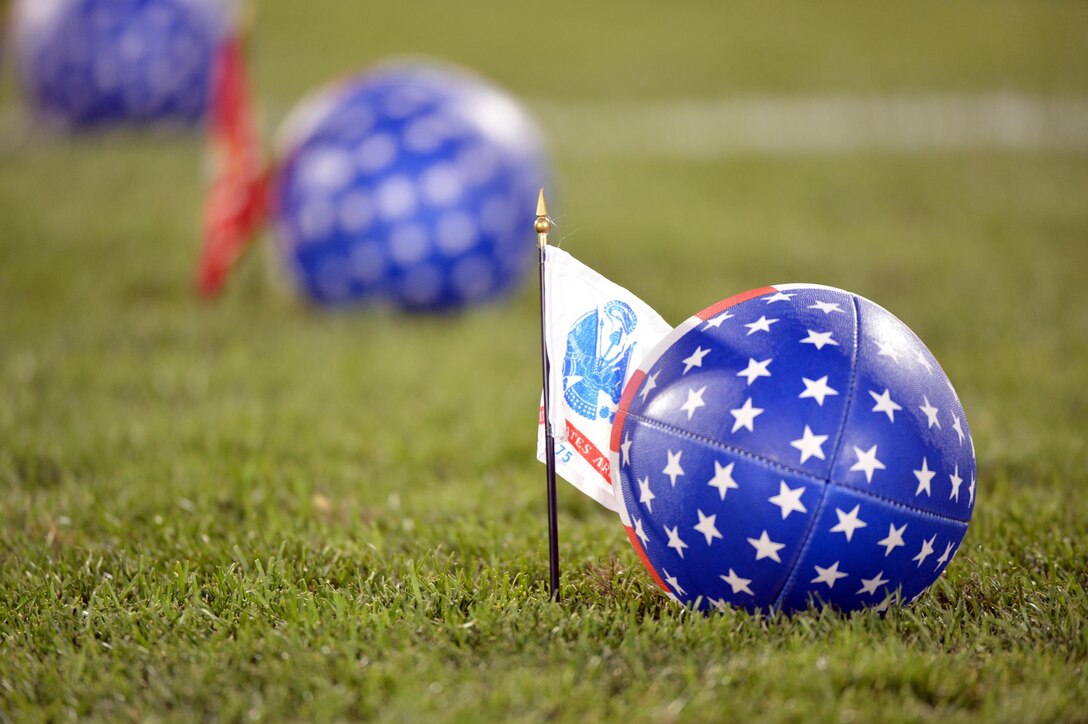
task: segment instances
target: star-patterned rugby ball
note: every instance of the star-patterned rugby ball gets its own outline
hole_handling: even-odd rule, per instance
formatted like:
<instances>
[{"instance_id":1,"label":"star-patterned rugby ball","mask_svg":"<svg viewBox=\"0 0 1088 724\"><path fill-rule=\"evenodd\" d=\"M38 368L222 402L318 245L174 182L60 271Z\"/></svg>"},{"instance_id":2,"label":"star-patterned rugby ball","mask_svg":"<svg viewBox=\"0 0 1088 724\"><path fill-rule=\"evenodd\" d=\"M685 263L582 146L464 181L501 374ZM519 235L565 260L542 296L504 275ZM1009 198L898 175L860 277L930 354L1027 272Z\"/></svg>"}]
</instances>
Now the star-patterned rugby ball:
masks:
<instances>
[{"instance_id":1,"label":"star-patterned rugby ball","mask_svg":"<svg viewBox=\"0 0 1088 724\"><path fill-rule=\"evenodd\" d=\"M537 189L545 184L547 174L542 136L525 110L510 96L472 74L447 66L416 61L389 63L321 91L301 105L288 121L280 145L281 164L275 184L273 204L281 249L302 290L320 304L390 300L400 308L428 311L454 309L496 297L512 289L523 277L533 257L532 220Z\"/></svg>"},{"instance_id":2,"label":"star-patterned rugby ball","mask_svg":"<svg viewBox=\"0 0 1088 724\"><path fill-rule=\"evenodd\" d=\"M17 0L14 10L14 34L22 84L29 103L44 122L74 130L120 124L142 125L156 123L192 124L204 118L208 105L211 67L215 48L232 28L235 0Z\"/></svg>"},{"instance_id":3,"label":"star-patterned rugby ball","mask_svg":"<svg viewBox=\"0 0 1088 724\"><path fill-rule=\"evenodd\" d=\"M726 299L686 321L650 352L626 386L612 430L612 470L630 540L658 585L679 601L706 609L731 605L754 611L797 611L813 603L848 610L912 601L938 578L961 546L977 495L975 455L964 411L944 371L914 332L883 308L855 294L816 285L777 285Z\"/></svg>"}]
</instances>

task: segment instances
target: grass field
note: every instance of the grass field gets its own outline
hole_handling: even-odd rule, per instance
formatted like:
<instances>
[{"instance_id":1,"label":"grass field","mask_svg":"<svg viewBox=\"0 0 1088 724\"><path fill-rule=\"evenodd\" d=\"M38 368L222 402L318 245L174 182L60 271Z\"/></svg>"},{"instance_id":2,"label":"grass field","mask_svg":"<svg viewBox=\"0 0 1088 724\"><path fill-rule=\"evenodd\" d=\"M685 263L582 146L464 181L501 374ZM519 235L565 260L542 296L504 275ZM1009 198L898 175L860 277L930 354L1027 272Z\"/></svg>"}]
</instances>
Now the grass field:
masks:
<instances>
[{"instance_id":1,"label":"grass field","mask_svg":"<svg viewBox=\"0 0 1088 724\"><path fill-rule=\"evenodd\" d=\"M638 563L616 518L564 485L560 492L564 601L547 601L542 468L533 460L539 379L537 311L532 284L508 303L458 317L405 319L383 312L321 314L296 301L277 279L269 250L252 259L220 305L199 304L190 293L203 163L196 138L153 135L54 140L34 137L10 119L0 126L0 721L65 719L706 720L939 720L1085 721L1088 701L1088 153L987 151L734 156L725 159L579 158L557 146L554 209L565 248L640 295L674 323L723 296L768 283L812 280L872 297L911 325L943 362L968 412L979 460L978 507L963 547L948 571L915 606L881 616L809 612L790 619L692 615L664 600ZM1088 95L1088 6L1078 3L915 3L889 8L856 1L827 7L773 4L554 3L537 11L498 1L465 8L331 2L322 5L270 0L262 5L256 50L258 85L273 116L318 81L392 52L430 52L468 63L526 97L578 101L834 94L1014 92L1044 97ZM18 100L6 89L6 118Z\"/></svg>"}]
</instances>

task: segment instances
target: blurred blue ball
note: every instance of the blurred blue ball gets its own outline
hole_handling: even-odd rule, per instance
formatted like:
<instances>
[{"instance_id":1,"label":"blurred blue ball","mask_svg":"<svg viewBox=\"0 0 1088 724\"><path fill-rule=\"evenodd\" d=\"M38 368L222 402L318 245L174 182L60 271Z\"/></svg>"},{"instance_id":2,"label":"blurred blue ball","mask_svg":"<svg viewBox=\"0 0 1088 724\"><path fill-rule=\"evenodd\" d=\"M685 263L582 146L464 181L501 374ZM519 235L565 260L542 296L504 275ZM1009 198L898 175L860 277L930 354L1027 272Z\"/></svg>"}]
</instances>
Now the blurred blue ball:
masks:
<instances>
[{"instance_id":1,"label":"blurred blue ball","mask_svg":"<svg viewBox=\"0 0 1088 724\"><path fill-rule=\"evenodd\" d=\"M124 123L139 125L158 123L191 124L203 118L208 106L211 68L216 47L231 25L233 0L17 0L14 17L14 35L23 89L35 112L47 122L76 130Z\"/></svg>"},{"instance_id":2,"label":"blurred blue ball","mask_svg":"<svg viewBox=\"0 0 1088 724\"><path fill-rule=\"evenodd\" d=\"M620 494L631 540L658 581L679 601L706 609L731 605L754 611L797 611L813 603L848 610L914 600L942 574L963 541L976 499L975 455L964 411L945 373L923 343L902 322L869 300L840 290L808 285L780 285L726 300L683 323L647 357L627 388L614 426L613 463L619 470Z\"/></svg>"},{"instance_id":3,"label":"blurred blue ball","mask_svg":"<svg viewBox=\"0 0 1088 724\"><path fill-rule=\"evenodd\" d=\"M510 96L474 75L452 67L414 62L388 64L325 89L301 104L288 120L280 146L280 168L274 183L273 204L281 250L301 289L318 304L388 301L404 309L426 311L451 310L497 297L517 286L534 257L532 222L537 189L545 184L547 173L541 133L523 108Z\"/></svg>"}]
</instances>

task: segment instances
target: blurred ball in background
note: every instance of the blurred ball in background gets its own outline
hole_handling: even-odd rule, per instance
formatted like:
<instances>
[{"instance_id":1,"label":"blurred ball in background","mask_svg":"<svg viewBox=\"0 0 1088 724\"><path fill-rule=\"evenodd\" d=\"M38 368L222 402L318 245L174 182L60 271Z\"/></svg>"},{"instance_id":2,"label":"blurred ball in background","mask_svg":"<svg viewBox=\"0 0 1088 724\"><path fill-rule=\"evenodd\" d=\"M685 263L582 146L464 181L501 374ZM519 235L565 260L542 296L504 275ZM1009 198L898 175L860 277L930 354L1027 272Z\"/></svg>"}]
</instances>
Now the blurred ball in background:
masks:
<instances>
[{"instance_id":1,"label":"blurred ball in background","mask_svg":"<svg viewBox=\"0 0 1088 724\"><path fill-rule=\"evenodd\" d=\"M12 31L22 84L29 104L43 121L74 130L125 123L140 125L155 123L192 124L202 119L207 111L212 57L220 41L231 28L236 3L232 0L15 0Z\"/></svg>"},{"instance_id":2,"label":"blurred ball in background","mask_svg":"<svg viewBox=\"0 0 1088 724\"><path fill-rule=\"evenodd\" d=\"M512 97L476 76L447 65L406 61L387 64L323 89L304 100L286 121L279 145L279 170L273 182L273 207L281 250L301 289L317 303L332 304L386 299L405 309L425 311L449 310L496 297L515 287L533 260L532 222L537 189L546 183L547 170L541 133L523 108Z\"/></svg>"}]
</instances>

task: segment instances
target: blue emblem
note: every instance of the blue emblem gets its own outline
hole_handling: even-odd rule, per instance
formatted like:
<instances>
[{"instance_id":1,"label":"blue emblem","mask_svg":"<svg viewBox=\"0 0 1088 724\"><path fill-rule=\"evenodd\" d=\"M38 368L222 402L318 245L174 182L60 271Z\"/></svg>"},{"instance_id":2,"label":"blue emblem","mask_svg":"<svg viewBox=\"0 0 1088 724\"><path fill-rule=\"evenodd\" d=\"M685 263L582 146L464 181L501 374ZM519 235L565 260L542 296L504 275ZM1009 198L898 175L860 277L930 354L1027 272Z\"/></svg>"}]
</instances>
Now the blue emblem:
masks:
<instances>
[{"instance_id":1,"label":"blue emblem","mask_svg":"<svg viewBox=\"0 0 1088 724\"><path fill-rule=\"evenodd\" d=\"M637 316L627 304L618 300L611 300L597 309L588 312L576 321L569 332L563 370L564 397L569 407L580 415L591 420L603 418L612 423L619 402L634 343L630 336L638 324ZM608 400L600 400L602 392Z\"/></svg>"}]
</instances>

